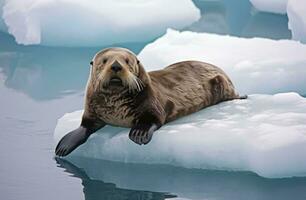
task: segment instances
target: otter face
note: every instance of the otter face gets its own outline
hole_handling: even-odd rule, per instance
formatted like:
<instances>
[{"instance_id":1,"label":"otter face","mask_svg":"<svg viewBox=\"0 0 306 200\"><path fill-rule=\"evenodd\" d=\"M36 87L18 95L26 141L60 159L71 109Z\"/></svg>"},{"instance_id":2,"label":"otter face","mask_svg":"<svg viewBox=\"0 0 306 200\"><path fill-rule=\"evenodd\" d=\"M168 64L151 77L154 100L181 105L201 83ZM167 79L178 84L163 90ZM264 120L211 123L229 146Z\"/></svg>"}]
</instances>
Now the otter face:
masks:
<instances>
[{"instance_id":1,"label":"otter face","mask_svg":"<svg viewBox=\"0 0 306 200\"><path fill-rule=\"evenodd\" d=\"M127 88L130 91L138 91L138 92L142 90L144 85L142 81L138 78L139 72L139 62L134 54L128 50L123 48L108 48L97 53L94 57L93 61L91 62L92 68L92 75L94 78L96 83L100 90L108 90L123 89Z\"/></svg>"}]
</instances>

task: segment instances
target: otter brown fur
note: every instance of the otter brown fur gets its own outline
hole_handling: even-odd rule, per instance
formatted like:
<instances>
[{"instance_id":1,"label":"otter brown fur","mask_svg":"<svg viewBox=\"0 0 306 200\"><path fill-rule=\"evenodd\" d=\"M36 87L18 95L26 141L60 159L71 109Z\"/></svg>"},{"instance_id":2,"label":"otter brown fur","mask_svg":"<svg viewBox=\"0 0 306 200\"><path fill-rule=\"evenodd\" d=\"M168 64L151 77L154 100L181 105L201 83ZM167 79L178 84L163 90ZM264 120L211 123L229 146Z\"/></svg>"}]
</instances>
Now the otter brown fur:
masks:
<instances>
[{"instance_id":1,"label":"otter brown fur","mask_svg":"<svg viewBox=\"0 0 306 200\"><path fill-rule=\"evenodd\" d=\"M147 144L151 139L154 131L166 123L200 110L223 101L243 98L238 95L229 77L219 68L213 65L207 63L196 61L186 61L173 64L162 70L147 72L137 58L135 54L126 49L120 48L109 48L101 51L96 54L91 63L91 72L87 86L87 90L85 100L85 108L80 127L64 136L56 147L56 154L60 156L65 156L87 140L90 135L107 124L131 128L129 135L130 139L138 144Z\"/></svg>"}]
</instances>

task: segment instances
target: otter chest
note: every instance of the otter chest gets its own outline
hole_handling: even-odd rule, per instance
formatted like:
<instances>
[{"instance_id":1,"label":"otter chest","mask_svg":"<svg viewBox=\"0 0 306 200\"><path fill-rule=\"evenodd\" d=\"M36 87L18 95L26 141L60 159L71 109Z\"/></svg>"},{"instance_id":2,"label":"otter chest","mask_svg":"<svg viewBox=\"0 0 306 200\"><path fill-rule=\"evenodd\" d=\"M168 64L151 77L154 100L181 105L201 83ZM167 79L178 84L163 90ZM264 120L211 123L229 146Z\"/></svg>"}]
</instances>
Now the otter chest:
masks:
<instances>
[{"instance_id":1,"label":"otter chest","mask_svg":"<svg viewBox=\"0 0 306 200\"><path fill-rule=\"evenodd\" d=\"M121 95L108 95L104 96L100 96L97 98L95 103L93 103L94 109L99 118L108 124L116 126L127 127L132 127L133 124L132 124L135 117L135 113L132 108L132 99L128 98L124 98L123 99Z\"/></svg>"}]
</instances>

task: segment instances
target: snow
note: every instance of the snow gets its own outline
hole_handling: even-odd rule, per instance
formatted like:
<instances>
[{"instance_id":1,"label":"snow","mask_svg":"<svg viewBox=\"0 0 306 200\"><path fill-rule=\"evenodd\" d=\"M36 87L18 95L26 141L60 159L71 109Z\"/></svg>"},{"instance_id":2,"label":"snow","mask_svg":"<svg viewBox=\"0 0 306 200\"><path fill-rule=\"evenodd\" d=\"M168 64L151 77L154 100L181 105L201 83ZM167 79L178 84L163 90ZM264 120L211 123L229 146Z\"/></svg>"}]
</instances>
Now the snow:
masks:
<instances>
[{"instance_id":1,"label":"snow","mask_svg":"<svg viewBox=\"0 0 306 200\"><path fill-rule=\"evenodd\" d=\"M221 103L175 121L163 126L155 133L151 142L147 145L138 146L128 138L129 129L107 126L91 136L86 143L70 154L67 158L77 156L131 163L166 164L190 168L238 171L252 171L264 177L275 178L306 175L306 162L305 158L306 152L306 99L295 93L280 93L273 95L250 95L247 100L236 100ZM83 111L77 111L72 113L68 113L58 120L54 135L55 144L68 132L78 127Z\"/></svg>"},{"instance_id":2,"label":"snow","mask_svg":"<svg viewBox=\"0 0 306 200\"><path fill-rule=\"evenodd\" d=\"M287 14L289 19L288 26L289 28L292 32L292 39L302 41L300 42L306 43L306 0L289 0L288 3L287 10Z\"/></svg>"},{"instance_id":3,"label":"snow","mask_svg":"<svg viewBox=\"0 0 306 200\"><path fill-rule=\"evenodd\" d=\"M147 41L156 38L165 32L168 27L180 29L192 23L200 18L200 11L191 0L157 0L153 1L139 0L135 0L127 2L123 0L118 1L108 0L93 0L89 2L85 0L7 0L3 8L2 16L8 28L8 32L13 35L19 44L38 44L54 46L98 46L109 45L115 43Z\"/></svg>"},{"instance_id":4,"label":"snow","mask_svg":"<svg viewBox=\"0 0 306 200\"><path fill-rule=\"evenodd\" d=\"M250 1L255 8L260 11L276 13L281 14L286 14L286 9L288 0L250 0ZM302 0L297 0L300 1L304 1Z\"/></svg>"},{"instance_id":5,"label":"snow","mask_svg":"<svg viewBox=\"0 0 306 200\"><path fill-rule=\"evenodd\" d=\"M265 93L272 94L280 92L289 92L293 91L302 94L306 94L306 45L296 41L288 40L275 40L260 38L241 38L230 36L223 36L214 34L202 33L196 33L187 31L181 32L169 29L166 34L152 43L148 44L140 53L138 57L147 70L154 70L163 68L168 65L177 62L185 60L198 60L210 63L220 67L228 74L233 81L238 91L242 94Z\"/></svg>"}]
</instances>

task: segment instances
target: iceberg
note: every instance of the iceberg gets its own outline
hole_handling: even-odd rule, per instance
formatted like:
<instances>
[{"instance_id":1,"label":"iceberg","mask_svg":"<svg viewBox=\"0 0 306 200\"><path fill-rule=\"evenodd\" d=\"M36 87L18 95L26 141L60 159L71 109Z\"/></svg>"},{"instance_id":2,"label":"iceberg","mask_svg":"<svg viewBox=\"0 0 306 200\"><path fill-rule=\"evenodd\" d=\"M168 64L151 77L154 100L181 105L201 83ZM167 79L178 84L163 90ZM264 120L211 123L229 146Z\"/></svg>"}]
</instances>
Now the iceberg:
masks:
<instances>
[{"instance_id":1,"label":"iceberg","mask_svg":"<svg viewBox=\"0 0 306 200\"><path fill-rule=\"evenodd\" d=\"M287 4L288 0L250 0L250 1L255 8L260 11L275 13L280 14L286 14L286 12Z\"/></svg>"},{"instance_id":2,"label":"iceberg","mask_svg":"<svg viewBox=\"0 0 306 200\"><path fill-rule=\"evenodd\" d=\"M288 24L289 29L292 31L292 39L302 41L300 42L306 43L306 1L296 0L289 0L288 3L287 10L287 14L289 19Z\"/></svg>"},{"instance_id":3,"label":"iceberg","mask_svg":"<svg viewBox=\"0 0 306 200\"><path fill-rule=\"evenodd\" d=\"M93 0L89 2L85 0L27 0L23 1L17 0L6 0L3 9L2 17L8 29L8 32L13 35L18 43L27 45L32 44L40 44L50 46L99 46L108 45L116 43L146 41L151 40L163 34L168 27L180 29L192 23L200 18L200 11L191 0L157 0L153 1L139 0L133 0L133 2L105 0Z\"/></svg>"},{"instance_id":4,"label":"iceberg","mask_svg":"<svg viewBox=\"0 0 306 200\"><path fill-rule=\"evenodd\" d=\"M292 33L292 39L295 40L302 41L300 42L306 43L306 1L304 0L250 0L250 1L255 8L260 11L275 13L280 14L287 14L289 20L288 22L288 26Z\"/></svg>"},{"instance_id":5,"label":"iceberg","mask_svg":"<svg viewBox=\"0 0 306 200\"><path fill-rule=\"evenodd\" d=\"M7 32L7 30L6 26L2 17L1 17L3 12L2 9L5 2L5 0L0 0L0 31L5 32Z\"/></svg>"},{"instance_id":6,"label":"iceberg","mask_svg":"<svg viewBox=\"0 0 306 200\"><path fill-rule=\"evenodd\" d=\"M229 75L240 94L249 94L260 93L273 94L283 92L297 92L303 95L306 94L306 45L296 41L288 40L275 40L260 38L241 38L230 36L223 36L214 34L202 33L198 33L187 31L180 32L175 30L169 29L165 35L149 44L139 53L138 57L147 70L155 70L163 68L168 65L177 62L185 60L198 60L210 63L220 67Z\"/></svg>"},{"instance_id":7,"label":"iceberg","mask_svg":"<svg viewBox=\"0 0 306 200\"><path fill-rule=\"evenodd\" d=\"M142 146L137 145L128 138L129 129L107 126L91 136L86 143L82 145L68 156L68 158L79 157L99 159L129 163L164 164L188 168L239 171L252 171L264 177L273 178L300 176L306 176L306 162L305 158L306 152L306 99L295 93L280 93L274 95L252 94L245 100L236 100L224 102L207 108L188 116L179 119L165 125L158 130L149 144ZM55 145L67 132L78 127L83 111L81 110L66 114L59 119L54 134Z\"/></svg>"},{"instance_id":8,"label":"iceberg","mask_svg":"<svg viewBox=\"0 0 306 200\"><path fill-rule=\"evenodd\" d=\"M223 35L228 35L251 38L252 37L261 37L275 39L284 39L291 38L291 31L287 28L288 20L287 16L283 15L277 15L268 13L260 12L253 12L254 8L248 0L240 0L230 1L226 0L210 1L198 1L193 1L197 7L201 9L202 14L200 19L183 30L190 30L188 31L215 33Z\"/></svg>"}]
</instances>

